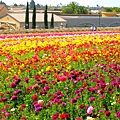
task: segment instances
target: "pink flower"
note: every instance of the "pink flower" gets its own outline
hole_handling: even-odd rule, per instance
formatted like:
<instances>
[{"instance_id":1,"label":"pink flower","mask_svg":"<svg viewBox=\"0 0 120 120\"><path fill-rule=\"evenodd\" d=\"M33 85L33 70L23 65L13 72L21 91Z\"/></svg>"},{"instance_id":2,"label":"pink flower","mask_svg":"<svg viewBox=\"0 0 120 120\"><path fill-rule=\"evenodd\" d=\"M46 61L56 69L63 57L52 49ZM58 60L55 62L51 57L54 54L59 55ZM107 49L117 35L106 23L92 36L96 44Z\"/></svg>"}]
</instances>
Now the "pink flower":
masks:
<instances>
[{"instance_id":1,"label":"pink flower","mask_svg":"<svg viewBox=\"0 0 120 120\"><path fill-rule=\"evenodd\" d=\"M54 115L53 113L52 120L56 120L57 119L59 115L57 111Z\"/></svg>"},{"instance_id":2,"label":"pink flower","mask_svg":"<svg viewBox=\"0 0 120 120\"><path fill-rule=\"evenodd\" d=\"M14 82L10 84L11 89L12 88L15 88L16 87L16 83Z\"/></svg>"},{"instance_id":3,"label":"pink flower","mask_svg":"<svg viewBox=\"0 0 120 120\"><path fill-rule=\"evenodd\" d=\"M7 117L10 116L10 113L7 112L3 115Z\"/></svg>"},{"instance_id":4,"label":"pink flower","mask_svg":"<svg viewBox=\"0 0 120 120\"><path fill-rule=\"evenodd\" d=\"M77 102L77 99L76 98L72 98L72 101L70 102L75 103Z\"/></svg>"},{"instance_id":5,"label":"pink flower","mask_svg":"<svg viewBox=\"0 0 120 120\"><path fill-rule=\"evenodd\" d=\"M95 100L95 97L90 97L89 99L91 102Z\"/></svg>"},{"instance_id":6,"label":"pink flower","mask_svg":"<svg viewBox=\"0 0 120 120\"><path fill-rule=\"evenodd\" d=\"M5 118L2 118L2 120L5 120Z\"/></svg>"},{"instance_id":7,"label":"pink flower","mask_svg":"<svg viewBox=\"0 0 120 120\"><path fill-rule=\"evenodd\" d=\"M48 86L44 86L44 90L47 91L51 88Z\"/></svg>"},{"instance_id":8,"label":"pink flower","mask_svg":"<svg viewBox=\"0 0 120 120\"><path fill-rule=\"evenodd\" d=\"M28 83L29 79L30 78L26 78L25 77L24 82Z\"/></svg>"},{"instance_id":9,"label":"pink flower","mask_svg":"<svg viewBox=\"0 0 120 120\"><path fill-rule=\"evenodd\" d=\"M95 107L89 106L87 110L87 114L92 114L92 112L94 108Z\"/></svg>"},{"instance_id":10,"label":"pink flower","mask_svg":"<svg viewBox=\"0 0 120 120\"><path fill-rule=\"evenodd\" d=\"M104 110L99 110L100 113L104 112Z\"/></svg>"},{"instance_id":11,"label":"pink flower","mask_svg":"<svg viewBox=\"0 0 120 120\"><path fill-rule=\"evenodd\" d=\"M117 117L120 118L120 111L117 111L116 114Z\"/></svg>"},{"instance_id":12,"label":"pink flower","mask_svg":"<svg viewBox=\"0 0 120 120\"><path fill-rule=\"evenodd\" d=\"M67 80L67 77L65 76L61 76L60 75L59 80L63 82Z\"/></svg>"},{"instance_id":13,"label":"pink flower","mask_svg":"<svg viewBox=\"0 0 120 120\"><path fill-rule=\"evenodd\" d=\"M14 100L18 99L17 98L17 96L16 95L12 95L11 99Z\"/></svg>"},{"instance_id":14,"label":"pink flower","mask_svg":"<svg viewBox=\"0 0 120 120\"><path fill-rule=\"evenodd\" d=\"M22 117L21 120L26 120L26 117Z\"/></svg>"}]
</instances>

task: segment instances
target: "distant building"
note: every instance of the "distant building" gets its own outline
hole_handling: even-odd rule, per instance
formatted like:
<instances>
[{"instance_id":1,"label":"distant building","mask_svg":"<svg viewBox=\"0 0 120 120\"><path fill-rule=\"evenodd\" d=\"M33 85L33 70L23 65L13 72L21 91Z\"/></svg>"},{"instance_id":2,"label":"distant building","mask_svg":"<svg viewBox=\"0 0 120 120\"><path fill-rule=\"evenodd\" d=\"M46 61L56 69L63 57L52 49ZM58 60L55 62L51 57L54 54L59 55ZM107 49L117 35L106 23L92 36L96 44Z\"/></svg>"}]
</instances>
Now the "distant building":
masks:
<instances>
[{"instance_id":1,"label":"distant building","mask_svg":"<svg viewBox=\"0 0 120 120\"><path fill-rule=\"evenodd\" d=\"M25 24L25 13L10 13L8 14L7 14L1 17L0 18L1 25L7 24L8 25L13 26L13 28L17 29L24 28ZM36 13L36 27L39 28L44 28L44 13ZM66 25L66 23L67 21L60 17L54 14L54 27L60 27L61 23L62 23L64 28ZM29 27L32 28L32 15L34 14L30 13L29 14ZM50 13L48 13L48 26L50 27L51 18L52 14Z\"/></svg>"},{"instance_id":2,"label":"distant building","mask_svg":"<svg viewBox=\"0 0 120 120\"><path fill-rule=\"evenodd\" d=\"M99 16L99 14L93 15L60 15L60 17L61 17L67 21L67 27L84 27L99 26L105 26L103 27L109 26L113 27L114 26L120 26L120 17L117 17L119 16L120 16L120 14L117 14L117 16L115 15L113 14L105 14L107 15L106 17L102 17L102 13L101 12Z\"/></svg>"},{"instance_id":3,"label":"distant building","mask_svg":"<svg viewBox=\"0 0 120 120\"><path fill-rule=\"evenodd\" d=\"M12 6L12 8L11 6L9 11L12 10L24 10L25 8L25 6Z\"/></svg>"}]
</instances>

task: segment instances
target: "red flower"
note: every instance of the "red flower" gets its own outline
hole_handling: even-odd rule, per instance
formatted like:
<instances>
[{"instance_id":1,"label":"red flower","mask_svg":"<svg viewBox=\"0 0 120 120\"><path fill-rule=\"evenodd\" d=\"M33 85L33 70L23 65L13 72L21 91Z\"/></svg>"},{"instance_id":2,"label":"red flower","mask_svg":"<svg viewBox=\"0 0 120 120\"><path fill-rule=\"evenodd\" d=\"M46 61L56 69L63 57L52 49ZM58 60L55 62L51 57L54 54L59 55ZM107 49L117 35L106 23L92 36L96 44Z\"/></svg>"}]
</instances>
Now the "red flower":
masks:
<instances>
[{"instance_id":1,"label":"red flower","mask_svg":"<svg viewBox=\"0 0 120 120\"><path fill-rule=\"evenodd\" d=\"M36 94L32 96L32 98L35 102L36 101L38 100L38 95Z\"/></svg>"},{"instance_id":2,"label":"red flower","mask_svg":"<svg viewBox=\"0 0 120 120\"><path fill-rule=\"evenodd\" d=\"M60 114L60 119L69 119L70 118L70 114L68 113L63 113L65 114Z\"/></svg>"},{"instance_id":3,"label":"red flower","mask_svg":"<svg viewBox=\"0 0 120 120\"><path fill-rule=\"evenodd\" d=\"M106 111L105 113L106 117L109 117L111 113L110 111Z\"/></svg>"},{"instance_id":4,"label":"red flower","mask_svg":"<svg viewBox=\"0 0 120 120\"><path fill-rule=\"evenodd\" d=\"M70 118L70 114L69 113L65 113L65 117L69 119Z\"/></svg>"},{"instance_id":5,"label":"red flower","mask_svg":"<svg viewBox=\"0 0 120 120\"><path fill-rule=\"evenodd\" d=\"M43 84L47 84L49 82L45 79L42 79L41 82Z\"/></svg>"},{"instance_id":6,"label":"red flower","mask_svg":"<svg viewBox=\"0 0 120 120\"><path fill-rule=\"evenodd\" d=\"M60 119L65 119L66 118L65 114L60 114Z\"/></svg>"},{"instance_id":7,"label":"red flower","mask_svg":"<svg viewBox=\"0 0 120 120\"><path fill-rule=\"evenodd\" d=\"M86 83L85 82L84 87L88 86L88 83Z\"/></svg>"},{"instance_id":8,"label":"red flower","mask_svg":"<svg viewBox=\"0 0 120 120\"><path fill-rule=\"evenodd\" d=\"M72 86L72 88L76 88L76 86Z\"/></svg>"},{"instance_id":9,"label":"red flower","mask_svg":"<svg viewBox=\"0 0 120 120\"><path fill-rule=\"evenodd\" d=\"M22 117L21 120L26 120L26 117Z\"/></svg>"},{"instance_id":10,"label":"red flower","mask_svg":"<svg viewBox=\"0 0 120 120\"><path fill-rule=\"evenodd\" d=\"M83 104L82 104L78 107L81 109L82 109L86 106Z\"/></svg>"},{"instance_id":11,"label":"red flower","mask_svg":"<svg viewBox=\"0 0 120 120\"><path fill-rule=\"evenodd\" d=\"M26 107L26 104L22 104L22 107Z\"/></svg>"}]
</instances>

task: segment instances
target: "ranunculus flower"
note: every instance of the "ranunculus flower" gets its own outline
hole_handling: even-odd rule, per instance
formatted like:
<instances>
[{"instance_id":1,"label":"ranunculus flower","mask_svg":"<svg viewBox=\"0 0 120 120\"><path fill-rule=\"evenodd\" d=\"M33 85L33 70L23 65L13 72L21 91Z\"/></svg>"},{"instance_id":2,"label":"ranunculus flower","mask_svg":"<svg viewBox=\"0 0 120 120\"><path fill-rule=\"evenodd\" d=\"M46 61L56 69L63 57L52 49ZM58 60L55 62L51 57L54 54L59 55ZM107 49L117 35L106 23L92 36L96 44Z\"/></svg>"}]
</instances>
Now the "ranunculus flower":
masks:
<instances>
[{"instance_id":1,"label":"ranunculus flower","mask_svg":"<svg viewBox=\"0 0 120 120\"><path fill-rule=\"evenodd\" d=\"M82 120L82 118L76 118L76 120Z\"/></svg>"},{"instance_id":2,"label":"ranunculus flower","mask_svg":"<svg viewBox=\"0 0 120 120\"><path fill-rule=\"evenodd\" d=\"M18 99L17 98L17 96L16 95L12 95L11 99L14 100Z\"/></svg>"},{"instance_id":3,"label":"ranunculus flower","mask_svg":"<svg viewBox=\"0 0 120 120\"><path fill-rule=\"evenodd\" d=\"M44 90L47 91L51 88L48 86L44 86Z\"/></svg>"},{"instance_id":4,"label":"ranunculus flower","mask_svg":"<svg viewBox=\"0 0 120 120\"><path fill-rule=\"evenodd\" d=\"M16 83L14 82L13 81L10 85L11 88L15 88L16 87Z\"/></svg>"},{"instance_id":5,"label":"ranunculus flower","mask_svg":"<svg viewBox=\"0 0 120 120\"><path fill-rule=\"evenodd\" d=\"M95 107L89 106L87 110L87 114L92 114L92 112L94 108Z\"/></svg>"},{"instance_id":6,"label":"ranunculus flower","mask_svg":"<svg viewBox=\"0 0 120 120\"><path fill-rule=\"evenodd\" d=\"M83 104L82 104L78 107L81 109L82 109L86 106Z\"/></svg>"},{"instance_id":7,"label":"ranunculus flower","mask_svg":"<svg viewBox=\"0 0 120 120\"><path fill-rule=\"evenodd\" d=\"M15 111L15 108L13 108L9 111Z\"/></svg>"},{"instance_id":8,"label":"ranunculus flower","mask_svg":"<svg viewBox=\"0 0 120 120\"><path fill-rule=\"evenodd\" d=\"M59 115L57 111L56 113L52 115L52 120L56 120L57 119Z\"/></svg>"},{"instance_id":9,"label":"ranunculus flower","mask_svg":"<svg viewBox=\"0 0 120 120\"><path fill-rule=\"evenodd\" d=\"M21 120L26 120L26 117L22 117Z\"/></svg>"},{"instance_id":10,"label":"ranunculus flower","mask_svg":"<svg viewBox=\"0 0 120 120\"><path fill-rule=\"evenodd\" d=\"M44 101L43 100L38 100L38 105L39 103L42 107L44 103Z\"/></svg>"},{"instance_id":11,"label":"ranunculus flower","mask_svg":"<svg viewBox=\"0 0 120 120\"><path fill-rule=\"evenodd\" d=\"M8 100L5 96L4 98L3 96L2 101L7 101Z\"/></svg>"},{"instance_id":12,"label":"ranunculus flower","mask_svg":"<svg viewBox=\"0 0 120 120\"><path fill-rule=\"evenodd\" d=\"M41 105L40 107L36 107L35 110L37 112L41 111L42 109Z\"/></svg>"},{"instance_id":13,"label":"ranunculus flower","mask_svg":"<svg viewBox=\"0 0 120 120\"><path fill-rule=\"evenodd\" d=\"M68 119L70 118L70 114L69 113L65 113L65 118Z\"/></svg>"},{"instance_id":14,"label":"ranunculus flower","mask_svg":"<svg viewBox=\"0 0 120 120\"><path fill-rule=\"evenodd\" d=\"M105 114L106 117L109 117L111 113L110 111L106 111Z\"/></svg>"},{"instance_id":15,"label":"ranunculus flower","mask_svg":"<svg viewBox=\"0 0 120 120\"><path fill-rule=\"evenodd\" d=\"M117 111L116 114L117 117L120 118L120 111Z\"/></svg>"},{"instance_id":16,"label":"ranunculus flower","mask_svg":"<svg viewBox=\"0 0 120 120\"><path fill-rule=\"evenodd\" d=\"M94 120L94 118L87 116L87 119L85 120Z\"/></svg>"},{"instance_id":17,"label":"ranunculus flower","mask_svg":"<svg viewBox=\"0 0 120 120\"><path fill-rule=\"evenodd\" d=\"M99 110L100 113L104 112L104 110Z\"/></svg>"},{"instance_id":18,"label":"ranunculus flower","mask_svg":"<svg viewBox=\"0 0 120 120\"><path fill-rule=\"evenodd\" d=\"M30 78L26 78L25 77L24 82L28 83L29 79Z\"/></svg>"},{"instance_id":19,"label":"ranunculus flower","mask_svg":"<svg viewBox=\"0 0 120 120\"><path fill-rule=\"evenodd\" d=\"M65 107L66 105L66 103L64 102L62 102L62 106Z\"/></svg>"},{"instance_id":20,"label":"ranunculus flower","mask_svg":"<svg viewBox=\"0 0 120 120\"><path fill-rule=\"evenodd\" d=\"M4 115L4 116L9 117L10 115L10 113L6 112Z\"/></svg>"},{"instance_id":21,"label":"ranunculus flower","mask_svg":"<svg viewBox=\"0 0 120 120\"><path fill-rule=\"evenodd\" d=\"M33 100L36 101L38 100L38 95L36 94L35 93L32 97Z\"/></svg>"},{"instance_id":22,"label":"ranunculus flower","mask_svg":"<svg viewBox=\"0 0 120 120\"><path fill-rule=\"evenodd\" d=\"M73 98L71 102L74 103L76 103L77 102L77 98Z\"/></svg>"},{"instance_id":23,"label":"ranunculus flower","mask_svg":"<svg viewBox=\"0 0 120 120\"><path fill-rule=\"evenodd\" d=\"M66 118L65 114L60 114L60 119L65 119Z\"/></svg>"},{"instance_id":24,"label":"ranunculus flower","mask_svg":"<svg viewBox=\"0 0 120 120\"><path fill-rule=\"evenodd\" d=\"M66 76L61 76L60 75L59 80L64 82L65 80L66 82L67 78Z\"/></svg>"},{"instance_id":25,"label":"ranunculus flower","mask_svg":"<svg viewBox=\"0 0 120 120\"><path fill-rule=\"evenodd\" d=\"M91 102L95 100L95 97L91 97L89 98L90 102Z\"/></svg>"}]
</instances>

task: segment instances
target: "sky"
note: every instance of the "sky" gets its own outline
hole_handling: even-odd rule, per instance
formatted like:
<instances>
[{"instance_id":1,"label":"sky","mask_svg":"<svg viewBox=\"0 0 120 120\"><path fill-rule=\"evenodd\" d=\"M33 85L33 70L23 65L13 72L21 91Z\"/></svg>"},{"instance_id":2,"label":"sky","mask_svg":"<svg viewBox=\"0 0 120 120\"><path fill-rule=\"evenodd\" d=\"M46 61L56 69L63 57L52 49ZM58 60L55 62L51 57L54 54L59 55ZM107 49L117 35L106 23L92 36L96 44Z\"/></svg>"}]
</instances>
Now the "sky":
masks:
<instances>
[{"instance_id":1,"label":"sky","mask_svg":"<svg viewBox=\"0 0 120 120\"><path fill-rule=\"evenodd\" d=\"M53 5L51 6L57 5L61 3L64 5L66 5L70 3L71 2L76 2L80 4L78 5L87 6L89 5L91 7L96 7L96 5L107 7L120 7L120 0L59 0L61 1L57 0L34 0L36 4L39 3L37 4L47 5L45 4L49 5ZM31 0L2 0L4 2L8 5L13 5L15 3L19 5L20 4L26 5L27 1L28 1L30 4Z\"/></svg>"}]
</instances>

